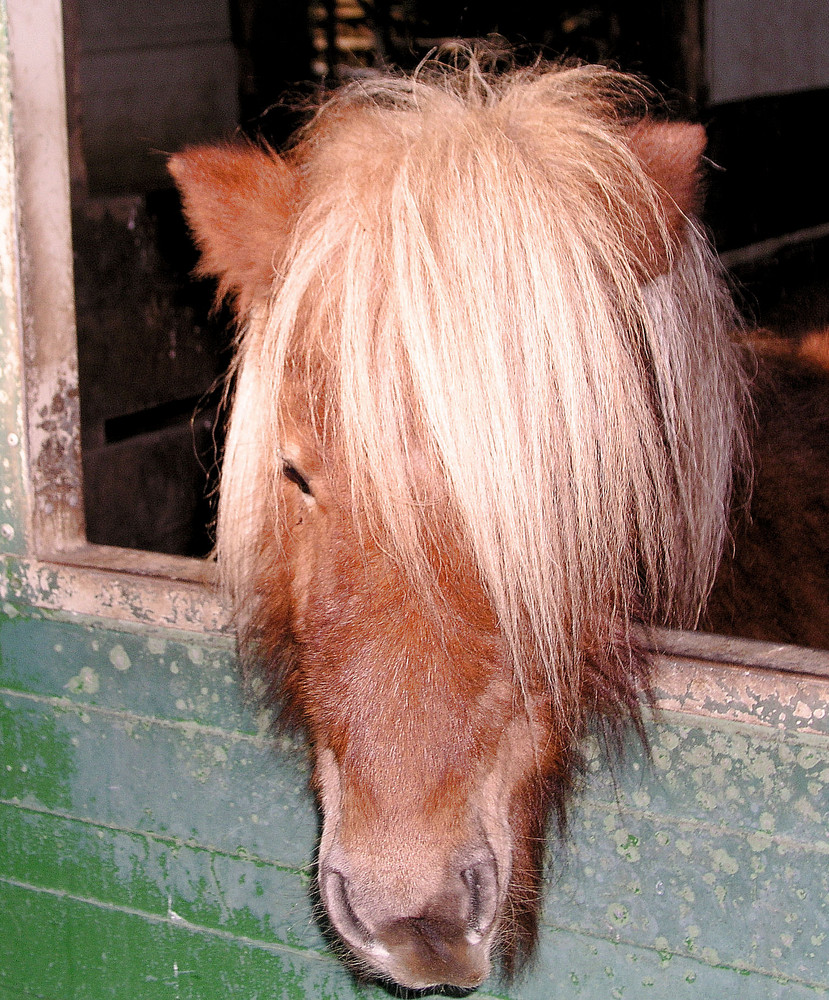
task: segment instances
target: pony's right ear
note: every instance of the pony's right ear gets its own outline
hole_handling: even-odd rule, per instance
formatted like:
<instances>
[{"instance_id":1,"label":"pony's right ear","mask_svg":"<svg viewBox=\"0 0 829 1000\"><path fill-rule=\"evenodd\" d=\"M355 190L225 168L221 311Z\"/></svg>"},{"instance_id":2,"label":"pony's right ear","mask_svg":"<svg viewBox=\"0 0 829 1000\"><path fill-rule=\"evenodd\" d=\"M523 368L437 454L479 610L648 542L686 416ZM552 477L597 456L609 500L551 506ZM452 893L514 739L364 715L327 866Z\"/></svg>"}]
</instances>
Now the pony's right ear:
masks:
<instances>
[{"instance_id":1,"label":"pony's right ear","mask_svg":"<svg viewBox=\"0 0 829 1000\"><path fill-rule=\"evenodd\" d=\"M246 311L254 298L267 292L273 279L275 262L283 250L290 230L299 195L298 171L273 151L250 145L229 144L218 146L199 146L189 148L169 158L168 167L181 193L185 215L202 254L197 274L218 277L218 297L232 296L240 313Z\"/></svg>"},{"instance_id":2,"label":"pony's right ear","mask_svg":"<svg viewBox=\"0 0 829 1000\"><path fill-rule=\"evenodd\" d=\"M643 218L644 230L642 234L632 234L636 256L643 267L645 277L652 278L668 270L671 265L672 251L685 239L687 219L697 215L702 208L703 190L701 163L707 140L703 126L684 122L660 121L645 117L629 131L629 141L647 175L653 183L665 232L656 229L648 215Z\"/></svg>"}]
</instances>

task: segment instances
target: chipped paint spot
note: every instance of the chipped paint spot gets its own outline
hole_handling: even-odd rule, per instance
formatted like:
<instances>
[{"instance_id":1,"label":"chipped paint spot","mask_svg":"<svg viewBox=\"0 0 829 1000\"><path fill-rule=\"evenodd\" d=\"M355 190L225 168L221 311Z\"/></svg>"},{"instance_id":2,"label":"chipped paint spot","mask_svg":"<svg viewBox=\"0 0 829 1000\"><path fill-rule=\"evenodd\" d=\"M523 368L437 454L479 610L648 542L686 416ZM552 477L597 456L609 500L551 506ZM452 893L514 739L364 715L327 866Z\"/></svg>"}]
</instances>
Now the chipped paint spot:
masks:
<instances>
[{"instance_id":1,"label":"chipped paint spot","mask_svg":"<svg viewBox=\"0 0 829 1000\"><path fill-rule=\"evenodd\" d=\"M774 815L769 812L762 812L759 818L759 823L762 830L772 832L776 829L776 820Z\"/></svg>"},{"instance_id":2,"label":"chipped paint spot","mask_svg":"<svg viewBox=\"0 0 829 1000\"><path fill-rule=\"evenodd\" d=\"M799 766L805 770L808 770L823 762L824 758L811 747L806 747L797 756L797 762Z\"/></svg>"},{"instance_id":3,"label":"chipped paint spot","mask_svg":"<svg viewBox=\"0 0 829 1000\"><path fill-rule=\"evenodd\" d=\"M651 801L651 797L645 788L639 787L633 794L633 802L636 807L640 809L647 809Z\"/></svg>"},{"instance_id":4,"label":"chipped paint spot","mask_svg":"<svg viewBox=\"0 0 829 1000\"><path fill-rule=\"evenodd\" d=\"M95 670L89 667L83 667L78 674L70 679L65 686L66 689L74 693L94 694L98 692L100 687L100 680L99 676Z\"/></svg>"},{"instance_id":5,"label":"chipped paint spot","mask_svg":"<svg viewBox=\"0 0 829 1000\"><path fill-rule=\"evenodd\" d=\"M756 831L748 834L747 841L751 850L758 853L767 850L771 845L773 841L771 835L760 831Z\"/></svg>"},{"instance_id":6,"label":"chipped paint spot","mask_svg":"<svg viewBox=\"0 0 829 1000\"><path fill-rule=\"evenodd\" d=\"M638 862L641 858L641 854L639 850L639 841L637 837L620 829L615 832L614 837L616 844L616 852L626 860L632 863Z\"/></svg>"},{"instance_id":7,"label":"chipped paint spot","mask_svg":"<svg viewBox=\"0 0 829 1000\"><path fill-rule=\"evenodd\" d=\"M716 870L732 875L736 874L739 869L739 863L723 849L717 849L712 853L711 857Z\"/></svg>"},{"instance_id":8,"label":"chipped paint spot","mask_svg":"<svg viewBox=\"0 0 829 1000\"><path fill-rule=\"evenodd\" d=\"M108 658L117 671L127 671L131 666L131 660L124 647L120 644L116 644L111 649Z\"/></svg>"},{"instance_id":9,"label":"chipped paint spot","mask_svg":"<svg viewBox=\"0 0 829 1000\"><path fill-rule=\"evenodd\" d=\"M715 793L708 789L701 789L696 796L696 800L701 807L707 811L713 811L717 809L719 805L719 800Z\"/></svg>"},{"instance_id":10,"label":"chipped paint spot","mask_svg":"<svg viewBox=\"0 0 829 1000\"><path fill-rule=\"evenodd\" d=\"M668 750L675 750L680 744L680 739L678 734L671 730L666 730L660 733L659 738L659 743Z\"/></svg>"},{"instance_id":11,"label":"chipped paint spot","mask_svg":"<svg viewBox=\"0 0 829 1000\"><path fill-rule=\"evenodd\" d=\"M814 808L813 804L806 798L800 798L794 804L793 808L804 818L814 823L821 823L823 819L820 812Z\"/></svg>"}]
</instances>

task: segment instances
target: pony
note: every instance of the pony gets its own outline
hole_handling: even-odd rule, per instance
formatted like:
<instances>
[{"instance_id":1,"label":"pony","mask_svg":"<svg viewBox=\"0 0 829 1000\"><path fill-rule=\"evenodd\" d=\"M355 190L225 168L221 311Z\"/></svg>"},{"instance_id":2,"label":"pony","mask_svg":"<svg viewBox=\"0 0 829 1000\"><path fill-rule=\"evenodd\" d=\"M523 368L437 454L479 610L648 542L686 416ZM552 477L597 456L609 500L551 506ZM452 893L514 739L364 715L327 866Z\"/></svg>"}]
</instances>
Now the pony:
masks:
<instances>
[{"instance_id":1,"label":"pony","mask_svg":"<svg viewBox=\"0 0 829 1000\"><path fill-rule=\"evenodd\" d=\"M704 128L655 115L643 83L607 67L561 64L493 71L475 50L448 62L432 61L410 76L377 75L347 85L324 103L286 152L244 143L186 149L169 162L201 254L200 274L217 277L219 295L232 298L240 321L217 523L217 555L223 583L234 611L244 669L285 724L299 727L309 739L322 824L317 864L319 895L342 952L357 974L415 989L477 987L497 960L509 976L531 955L536 937L548 824L556 816L561 826L581 769L580 740L594 726L612 747L627 726L641 734L651 684L653 628L697 624L728 538L734 494L747 480L749 377L735 309L699 223Z\"/></svg>"}]
</instances>

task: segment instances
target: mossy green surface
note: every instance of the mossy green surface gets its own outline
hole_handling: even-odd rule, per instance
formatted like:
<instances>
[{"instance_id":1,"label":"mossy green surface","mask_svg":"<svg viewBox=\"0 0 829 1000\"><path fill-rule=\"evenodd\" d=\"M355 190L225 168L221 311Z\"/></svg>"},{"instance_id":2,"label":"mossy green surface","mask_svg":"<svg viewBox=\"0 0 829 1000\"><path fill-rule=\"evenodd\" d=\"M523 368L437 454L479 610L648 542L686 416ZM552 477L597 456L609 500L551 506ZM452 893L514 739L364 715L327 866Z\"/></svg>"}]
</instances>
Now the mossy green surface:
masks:
<instances>
[{"instance_id":1,"label":"mossy green surface","mask_svg":"<svg viewBox=\"0 0 829 1000\"><path fill-rule=\"evenodd\" d=\"M315 922L309 893L318 821L308 784L307 752L297 740L272 741L265 722L241 694L232 647L226 639L62 616L7 602L0 630L0 997L157 997L360 997L386 994L358 984L330 953ZM508 987L492 980L480 995L536 1000L551 998L792 998L829 995L829 735L665 712L651 727L652 760L634 747L613 778L596 752L573 816L571 843L553 853L538 959L523 977Z\"/></svg>"}]
</instances>

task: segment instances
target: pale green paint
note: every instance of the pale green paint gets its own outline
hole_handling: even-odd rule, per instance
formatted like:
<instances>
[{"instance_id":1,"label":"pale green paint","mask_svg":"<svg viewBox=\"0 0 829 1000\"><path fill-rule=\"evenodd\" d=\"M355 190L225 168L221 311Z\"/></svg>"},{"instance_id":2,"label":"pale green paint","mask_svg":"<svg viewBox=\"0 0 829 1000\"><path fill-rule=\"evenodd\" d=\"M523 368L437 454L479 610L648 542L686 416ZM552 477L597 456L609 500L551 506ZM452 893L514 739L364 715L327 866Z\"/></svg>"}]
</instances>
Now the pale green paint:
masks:
<instances>
[{"instance_id":1,"label":"pale green paint","mask_svg":"<svg viewBox=\"0 0 829 1000\"><path fill-rule=\"evenodd\" d=\"M0 984L11 995L43 995L58 998L121 996L266 997L385 995L357 986L328 952L314 922L308 893L317 827L304 748L292 739L273 746L263 722L240 695L230 640L135 626L122 630L97 619L77 620L8 603L0 623L2 756L0 778L0 883L4 897ZM596 751L573 820L572 843L552 860L539 959L529 974L507 989L488 983L486 994L525 1000L557 998L803 998L829 994L829 733L755 726L667 712L651 730L654 757L649 765L635 745L613 779Z\"/></svg>"}]
</instances>

